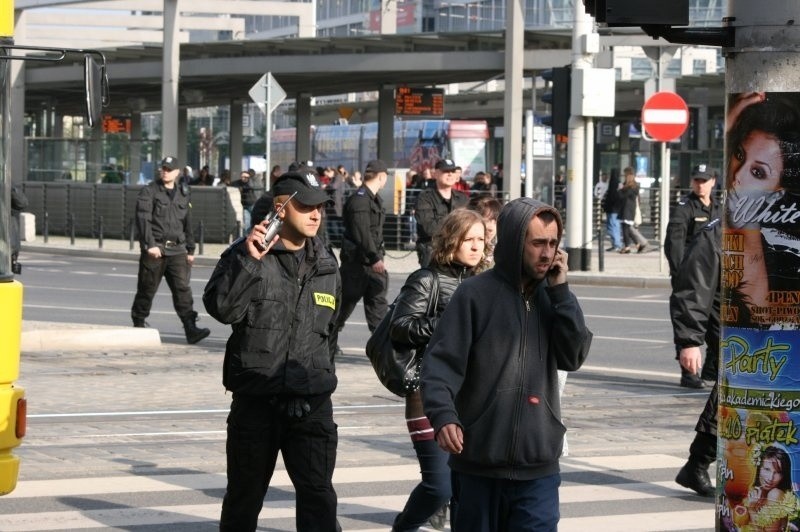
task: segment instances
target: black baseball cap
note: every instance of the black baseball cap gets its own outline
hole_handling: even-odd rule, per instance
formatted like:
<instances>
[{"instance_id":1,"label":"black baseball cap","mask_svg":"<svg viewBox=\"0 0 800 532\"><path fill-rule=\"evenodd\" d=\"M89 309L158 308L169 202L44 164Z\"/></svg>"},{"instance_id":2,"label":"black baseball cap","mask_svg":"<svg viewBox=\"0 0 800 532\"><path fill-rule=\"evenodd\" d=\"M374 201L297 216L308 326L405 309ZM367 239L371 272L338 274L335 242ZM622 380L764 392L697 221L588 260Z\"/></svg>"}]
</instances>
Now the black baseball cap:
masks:
<instances>
[{"instance_id":1,"label":"black baseball cap","mask_svg":"<svg viewBox=\"0 0 800 532\"><path fill-rule=\"evenodd\" d=\"M175 170L180 168L177 158L172 156L167 156L162 159L161 164L161 168L165 168L171 171Z\"/></svg>"},{"instance_id":2,"label":"black baseball cap","mask_svg":"<svg viewBox=\"0 0 800 532\"><path fill-rule=\"evenodd\" d=\"M388 168L385 162L379 159L375 159L377 160L372 160L367 163L365 170L365 172L370 172L374 174L383 172L388 173Z\"/></svg>"},{"instance_id":3,"label":"black baseball cap","mask_svg":"<svg viewBox=\"0 0 800 532\"><path fill-rule=\"evenodd\" d=\"M441 159L435 163L435 170L446 171L455 171L457 167L453 160L449 159Z\"/></svg>"},{"instance_id":4,"label":"black baseball cap","mask_svg":"<svg viewBox=\"0 0 800 532\"><path fill-rule=\"evenodd\" d=\"M323 204L329 202L330 198L326 192L321 188L316 175L312 172L294 171L296 172L288 172L280 176L275 182L272 188L275 197L285 195L290 195L296 192L298 193L293 199L306 206L313 206Z\"/></svg>"},{"instance_id":5,"label":"black baseball cap","mask_svg":"<svg viewBox=\"0 0 800 532\"><path fill-rule=\"evenodd\" d=\"M701 164L696 166L692 169L691 179L698 179L706 181L715 177L713 173L709 167L705 164Z\"/></svg>"}]
</instances>

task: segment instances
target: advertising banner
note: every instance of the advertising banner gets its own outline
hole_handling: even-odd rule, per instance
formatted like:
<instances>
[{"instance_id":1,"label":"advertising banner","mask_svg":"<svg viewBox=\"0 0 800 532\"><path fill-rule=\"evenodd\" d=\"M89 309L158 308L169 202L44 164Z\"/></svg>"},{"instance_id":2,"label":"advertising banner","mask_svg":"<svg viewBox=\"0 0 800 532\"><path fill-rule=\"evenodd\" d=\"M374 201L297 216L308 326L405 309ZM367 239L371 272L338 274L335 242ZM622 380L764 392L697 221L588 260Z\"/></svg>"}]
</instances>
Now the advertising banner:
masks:
<instances>
[{"instance_id":1,"label":"advertising banner","mask_svg":"<svg viewBox=\"0 0 800 532\"><path fill-rule=\"evenodd\" d=\"M797 332L800 327L800 93L751 92L729 95L726 128L726 217L722 245L723 257L718 434L717 479L717 530L736 532L799 530L800 526L800 349Z\"/></svg>"}]
</instances>

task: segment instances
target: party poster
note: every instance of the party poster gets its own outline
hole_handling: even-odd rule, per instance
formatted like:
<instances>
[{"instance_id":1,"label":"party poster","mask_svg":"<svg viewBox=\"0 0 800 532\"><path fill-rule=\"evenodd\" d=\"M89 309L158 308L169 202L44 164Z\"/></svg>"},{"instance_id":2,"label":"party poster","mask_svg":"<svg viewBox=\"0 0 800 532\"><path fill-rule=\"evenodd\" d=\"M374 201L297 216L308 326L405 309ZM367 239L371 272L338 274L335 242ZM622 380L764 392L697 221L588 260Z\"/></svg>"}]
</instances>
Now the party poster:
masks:
<instances>
[{"instance_id":1,"label":"party poster","mask_svg":"<svg viewBox=\"0 0 800 532\"><path fill-rule=\"evenodd\" d=\"M717 502L717 530L739 532L800 530L800 329L800 94L754 92L730 95L726 125L725 224L722 246L723 253L719 405L718 418Z\"/></svg>"}]
</instances>

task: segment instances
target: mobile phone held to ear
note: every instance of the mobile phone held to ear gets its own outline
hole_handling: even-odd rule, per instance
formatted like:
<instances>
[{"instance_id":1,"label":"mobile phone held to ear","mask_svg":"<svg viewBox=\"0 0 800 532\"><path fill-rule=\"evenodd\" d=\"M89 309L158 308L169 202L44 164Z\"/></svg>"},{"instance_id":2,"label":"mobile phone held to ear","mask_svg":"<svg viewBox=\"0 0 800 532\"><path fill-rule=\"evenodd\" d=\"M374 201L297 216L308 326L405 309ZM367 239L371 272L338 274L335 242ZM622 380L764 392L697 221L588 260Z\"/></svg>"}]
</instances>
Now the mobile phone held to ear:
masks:
<instances>
[{"instance_id":1,"label":"mobile phone held to ear","mask_svg":"<svg viewBox=\"0 0 800 532\"><path fill-rule=\"evenodd\" d=\"M262 248L266 249L266 248L278 233L283 223L279 216L279 214L297 193L295 191L280 207L272 216L266 228L265 236L262 242Z\"/></svg>"}]
</instances>

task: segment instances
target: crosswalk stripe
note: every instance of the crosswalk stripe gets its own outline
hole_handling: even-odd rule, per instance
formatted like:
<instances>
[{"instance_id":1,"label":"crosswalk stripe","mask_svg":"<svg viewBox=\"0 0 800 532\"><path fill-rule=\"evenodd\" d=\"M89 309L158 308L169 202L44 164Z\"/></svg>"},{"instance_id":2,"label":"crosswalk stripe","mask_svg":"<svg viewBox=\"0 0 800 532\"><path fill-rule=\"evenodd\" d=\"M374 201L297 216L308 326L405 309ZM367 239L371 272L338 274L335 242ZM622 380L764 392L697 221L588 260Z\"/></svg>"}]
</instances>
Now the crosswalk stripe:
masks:
<instances>
[{"instance_id":1,"label":"crosswalk stripe","mask_svg":"<svg viewBox=\"0 0 800 532\"><path fill-rule=\"evenodd\" d=\"M558 525L559 532L581 532L589 530L637 532L656 532L706 530L714 529L714 508L711 504L709 509L683 512L634 513L622 515L595 516L561 519Z\"/></svg>"},{"instance_id":2,"label":"crosswalk stripe","mask_svg":"<svg viewBox=\"0 0 800 532\"><path fill-rule=\"evenodd\" d=\"M578 458L574 457L565 457L560 460L562 470L568 467L589 471L621 470L622 471L645 470L656 468L671 468L678 469L685 463L685 459L677 458L669 455L657 454L645 454L643 455L607 456L585 457Z\"/></svg>"},{"instance_id":3,"label":"crosswalk stripe","mask_svg":"<svg viewBox=\"0 0 800 532\"><path fill-rule=\"evenodd\" d=\"M53 497L113 493L170 491L216 489L225 488L226 479L224 474L204 474L158 475L149 477L135 476L94 477L29 481L21 481L15 490L3 498ZM605 456L577 458L569 457L562 459L562 469L570 468L587 471L600 471L611 470L628 471L661 468L677 469L683 464L682 460L668 455L651 454L645 455ZM334 470L334 484L345 484L381 481L411 481L419 479L419 466L415 464L372 467L341 467ZM291 487L291 482L285 470L276 470L270 484L274 487ZM571 486L563 489L572 490Z\"/></svg>"},{"instance_id":4,"label":"crosswalk stripe","mask_svg":"<svg viewBox=\"0 0 800 532\"><path fill-rule=\"evenodd\" d=\"M15 490L3 498L52 497L58 497L115 493L131 493L215 489L224 489L226 485L225 473L218 474L200 474L158 475L150 477L134 476L95 477L30 481L21 481ZM415 464L406 465L371 467L354 467L338 468L334 470L333 484L345 484L381 481L411 481L419 479L419 466ZM270 487L292 487L288 474L285 470L276 470L270 483Z\"/></svg>"}]
</instances>

